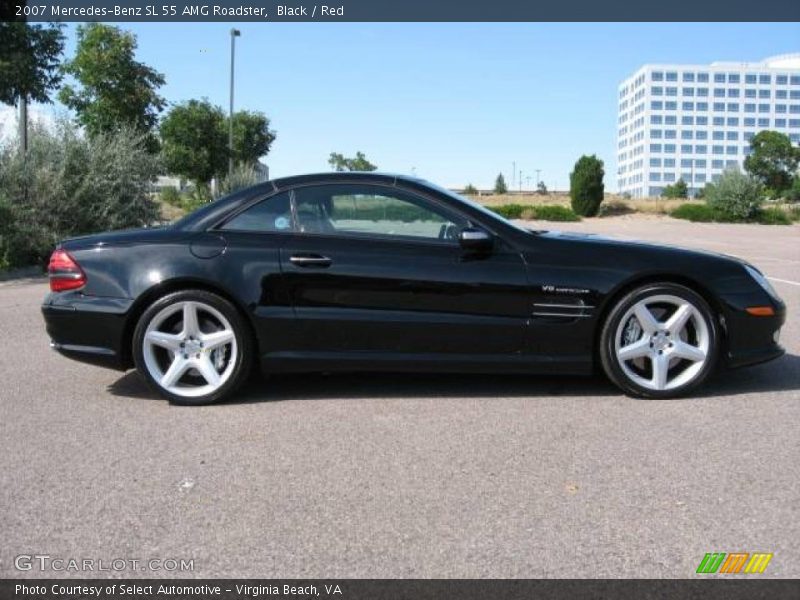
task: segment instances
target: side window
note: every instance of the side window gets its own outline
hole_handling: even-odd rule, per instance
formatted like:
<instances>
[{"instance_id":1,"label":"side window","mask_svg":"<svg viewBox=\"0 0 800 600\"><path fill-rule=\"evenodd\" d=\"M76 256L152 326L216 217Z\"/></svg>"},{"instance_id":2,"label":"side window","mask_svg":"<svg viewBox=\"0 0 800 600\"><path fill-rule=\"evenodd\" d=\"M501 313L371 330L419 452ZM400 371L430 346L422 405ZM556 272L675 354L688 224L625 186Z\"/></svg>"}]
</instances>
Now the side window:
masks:
<instances>
[{"instance_id":1,"label":"side window","mask_svg":"<svg viewBox=\"0 0 800 600\"><path fill-rule=\"evenodd\" d=\"M302 232L310 233L365 234L389 237L421 238L439 240L456 240L460 229L468 225L463 218L426 200L400 190L378 186L350 184L346 185L324 185L295 189L298 228Z\"/></svg>"},{"instance_id":2,"label":"side window","mask_svg":"<svg viewBox=\"0 0 800 600\"><path fill-rule=\"evenodd\" d=\"M288 192L284 192L255 204L231 219L222 226L222 230L231 230L261 232L274 232L291 231L292 223L290 201Z\"/></svg>"}]
</instances>

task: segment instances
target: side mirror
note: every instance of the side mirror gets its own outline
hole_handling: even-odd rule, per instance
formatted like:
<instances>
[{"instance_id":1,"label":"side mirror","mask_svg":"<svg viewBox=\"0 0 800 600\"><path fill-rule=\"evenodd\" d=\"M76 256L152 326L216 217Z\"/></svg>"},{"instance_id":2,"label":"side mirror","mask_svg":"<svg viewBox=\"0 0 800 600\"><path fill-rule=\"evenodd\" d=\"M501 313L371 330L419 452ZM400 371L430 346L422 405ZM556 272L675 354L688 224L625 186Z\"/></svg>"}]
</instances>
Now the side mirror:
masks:
<instances>
[{"instance_id":1,"label":"side mirror","mask_svg":"<svg viewBox=\"0 0 800 600\"><path fill-rule=\"evenodd\" d=\"M494 240L492 236L484 230L470 227L460 231L458 237L459 243L462 249L469 252L480 253L488 252L492 249Z\"/></svg>"}]
</instances>

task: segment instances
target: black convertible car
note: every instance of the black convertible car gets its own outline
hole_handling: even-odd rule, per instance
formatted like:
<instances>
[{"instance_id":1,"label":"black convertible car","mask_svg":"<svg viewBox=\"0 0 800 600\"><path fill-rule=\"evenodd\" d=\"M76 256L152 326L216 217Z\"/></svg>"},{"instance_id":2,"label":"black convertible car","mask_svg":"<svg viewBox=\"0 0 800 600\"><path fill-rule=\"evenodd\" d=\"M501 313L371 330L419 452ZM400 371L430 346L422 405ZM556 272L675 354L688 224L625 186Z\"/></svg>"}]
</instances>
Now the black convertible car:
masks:
<instances>
[{"instance_id":1,"label":"black convertible car","mask_svg":"<svg viewBox=\"0 0 800 600\"><path fill-rule=\"evenodd\" d=\"M701 383L719 363L732 368L780 357L779 335L786 308L764 276L755 267L735 258L663 246L520 228L477 204L419 179L375 173L326 173L273 180L217 200L168 227L100 234L62 241L49 264L50 290L42 309L53 348L71 358L120 369L135 367L154 389L177 404L207 404L230 396L256 363L264 372L365 371L503 372L589 374L597 364L624 392L641 397L664 398L682 394Z\"/></svg>"}]
</instances>

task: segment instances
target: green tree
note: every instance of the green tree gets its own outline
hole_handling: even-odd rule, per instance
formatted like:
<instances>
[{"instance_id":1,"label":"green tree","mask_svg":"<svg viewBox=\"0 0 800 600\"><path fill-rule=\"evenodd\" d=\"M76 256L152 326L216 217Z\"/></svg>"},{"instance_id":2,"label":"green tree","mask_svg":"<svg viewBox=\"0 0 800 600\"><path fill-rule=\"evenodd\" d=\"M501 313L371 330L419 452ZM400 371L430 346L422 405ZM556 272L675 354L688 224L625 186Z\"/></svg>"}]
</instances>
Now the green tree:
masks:
<instances>
[{"instance_id":1,"label":"green tree","mask_svg":"<svg viewBox=\"0 0 800 600\"><path fill-rule=\"evenodd\" d=\"M546 195L548 194L548 190L544 182L545 181L539 181L537 185L537 193L541 195Z\"/></svg>"},{"instance_id":2,"label":"green tree","mask_svg":"<svg viewBox=\"0 0 800 600\"><path fill-rule=\"evenodd\" d=\"M0 102L16 106L20 97L42 103L51 103L50 92L61 82L62 75L58 66L64 43L63 25L29 25L23 22L0 22L0 98Z\"/></svg>"},{"instance_id":3,"label":"green tree","mask_svg":"<svg viewBox=\"0 0 800 600\"><path fill-rule=\"evenodd\" d=\"M64 72L75 78L77 86L65 85L59 94L60 101L75 111L79 123L83 125L90 136L127 127L146 135L148 148L155 152L158 148L157 138L152 133L157 124L158 116L165 106L165 100L156 92L165 82L163 75L144 64L135 60L137 41L135 35L115 27L98 23L91 23L77 27L77 49L73 59L65 63Z\"/></svg>"},{"instance_id":4,"label":"green tree","mask_svg":"<svg viewBox=\"0 0 800 600\"><path fill-rule=\"evenodd\" d=\"M662 197L667 198L688 198L688 186L681 177L676 183L665 187L662 192Z\"/></svg>"},{"instance_id":5,"label":"green tree","mask_svg":"<svg viewBox=\"0 0 800 600\"><path fill-rule=\"evenodd\" d=\"M478 190L470 183L464 188L463 193L466 195L476 195L478 194Z\"/></svg>"},{"instance_id":6,"label":"green tree","mask_svg":"<svg viewBox=\"0 0 800 600\"><path fill-rule=\"evenodd\" d=\"M220 175L226 171L228 156L225 117L222 109L205 100L191 100L173 107L163 119L160 128L164 165L169 173L181 176L195 183L197 187L206 188L213 177Z\"/></svg>"},{"instance_id":7,"label":"green tree","mask_svg":"<svg viewBox=\"0 0 800 600\"><path fill-rule=\"evenodd\" d=\"M745 158L744 165L746 171L758 180L776 196L789 189L791 186L800 161L800 149L793 146L789 137L783 133L765 130L758 133L751 139L750 146L752 150L751 154Z\"/></svg>"},{"instance_id":8,"label":"green tree","mask_svg":"<svg viewBox=\"0 0 800 600\"><path fill-rule=\"evenodd\" d=\"M758 216L763 200L763 187L757 179L736 169L729 169L723 173L718 181L712 186L707 186L706 193L706 203L726 220L749 220Z\"/></svg>"},{"instance_id":9,"label":"green tree","mask_svg":"<svg viewBox=\"0 0 800 600\"><path fill-rule=\"evenodd\" d=\"M367 159L363 153L359 151L354 158L348 158L339 153L332 152L329 157L328 162L331 167L336 171L373 171L377 170L377 166L373 164Z\"/></svg>"},{"instance_id":10,"label":"green tree","mask_svg":"<svg viewBox=\"0 0 800 600\"><path fill-rule=\"evenodd\" d=\"M233 157L236 164L252 166L263 156L267 154L276 137L275 131L269 129L270 121L262 112L239 111L233 114Z\"/></svg>"},{"instance_id":11,"label":"green tree","mask_svg":"<svg viewBox=\"0 0 800 600\"><path fill-rule=\"evenodd\" d=\"M496 179L494 187L494 193L500 195L509 193L503 174L499 173Z\"/></svg>"},{"instance_id":12,"label":"green tree","mask_svg":"<svg viewBox=\"0 0 800 600\"><path fill-rule=\"evenodd\" d=\"M570 174L570 193L572 209L577 215L590 217L597 215L601 203L604 197L604 163L594 155L589 156L584 155L579 158Z\"/></svg>"}]
</instances>

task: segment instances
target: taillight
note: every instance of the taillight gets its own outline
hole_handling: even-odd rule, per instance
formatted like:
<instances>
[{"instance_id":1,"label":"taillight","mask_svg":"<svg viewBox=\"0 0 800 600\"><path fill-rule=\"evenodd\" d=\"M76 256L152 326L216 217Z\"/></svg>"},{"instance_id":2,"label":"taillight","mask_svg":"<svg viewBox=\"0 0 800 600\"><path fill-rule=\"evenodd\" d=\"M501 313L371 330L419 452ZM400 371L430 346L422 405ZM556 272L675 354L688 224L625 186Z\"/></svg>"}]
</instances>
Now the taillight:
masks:
<instances>
[{"instance_id":1,"label":"taillight","mask_svg":"<svg viewBox=\"0 0 800 600\"><path fill-rule=\"evenodd\" d=\"M56 249L51 256L48 267L50 286L51 291L57 292L78 289L82 287L86 284L87 280L86 276L76 261L63 249Z\"/></svg>"}]
</instances>

